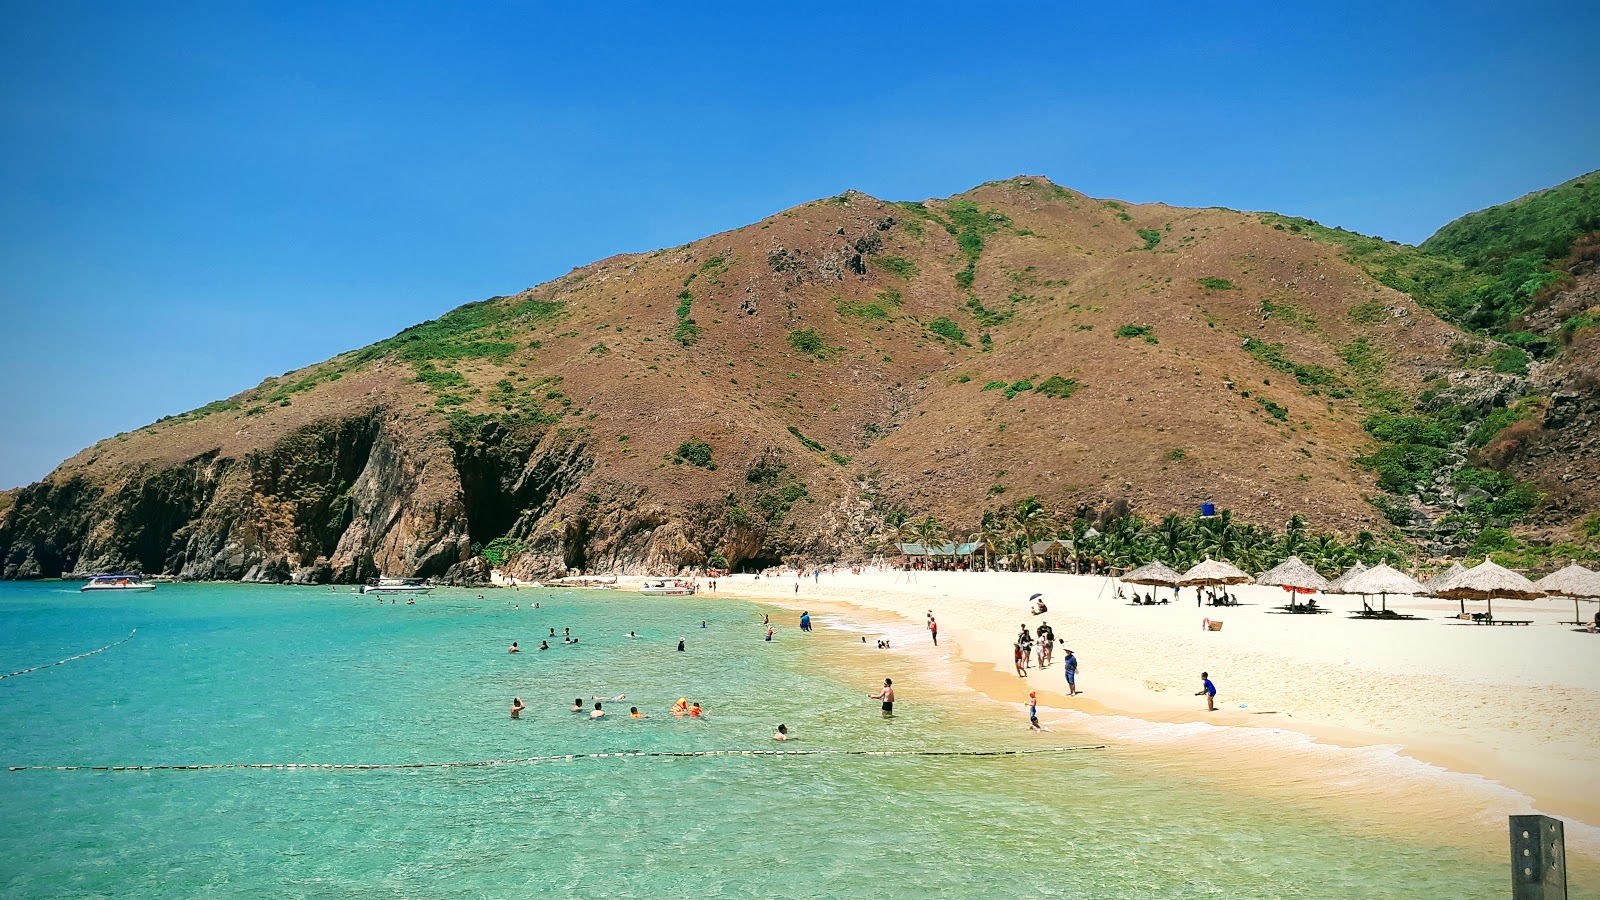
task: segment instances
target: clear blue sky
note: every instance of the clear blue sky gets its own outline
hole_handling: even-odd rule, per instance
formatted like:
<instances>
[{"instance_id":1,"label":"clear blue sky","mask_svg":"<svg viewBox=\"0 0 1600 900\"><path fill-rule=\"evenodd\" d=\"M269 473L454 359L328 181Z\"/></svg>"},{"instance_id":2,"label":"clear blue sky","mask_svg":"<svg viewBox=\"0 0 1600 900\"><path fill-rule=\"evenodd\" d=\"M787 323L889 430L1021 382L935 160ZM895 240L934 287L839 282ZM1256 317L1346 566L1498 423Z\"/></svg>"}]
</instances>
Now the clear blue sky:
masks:
<instances>
[{"instance_id":1,"label":"clear blue sky","mask_svg":"<svg viewBox=\"0 0 1600 900\"><path fill-rule=\"evenodd\" d=\"M683 243L849 187L894 200L943 196L1014 173L1040 174L1098 197L1282 211L1415 243L1452 217L1600 168L1600 116L1595 115L1600 4L1559 4L1027 4L740 4L602 3L368 4L15 2L0 9L0 488L32 481L93 440L235 393L261 380L373 341L467 301L518 290L609 254Z\"/></svg>"}]
</instances>

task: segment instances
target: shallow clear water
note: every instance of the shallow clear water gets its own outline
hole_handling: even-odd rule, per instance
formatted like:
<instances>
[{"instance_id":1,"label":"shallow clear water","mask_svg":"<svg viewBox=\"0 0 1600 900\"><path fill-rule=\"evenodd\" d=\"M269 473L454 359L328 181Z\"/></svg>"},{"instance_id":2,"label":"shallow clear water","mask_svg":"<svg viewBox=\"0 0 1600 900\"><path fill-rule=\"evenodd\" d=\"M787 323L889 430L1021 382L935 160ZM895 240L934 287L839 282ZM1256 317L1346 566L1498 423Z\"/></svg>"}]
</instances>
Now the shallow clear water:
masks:
<instances>
[{"instance_id":1,"label":"shallow clear water","mask_svg":"<svg viewBox=\"0 0 1600 900\"><path fill-rule=\"evenodd\" d=\"M1004 757L750 757L585 759L477 768L371 771L0 772L0 892L8 896L115 895L517 896L540 890L579 896L925 896L1491 898L1509 893L1502 860L1455 844L1431 822L1407 840L1291 803L1265 804L1195 778L1193 763L1115 745L1103 751ZM137 636L108 652L0 682L0 765L435 762L637 750L774 749L773 726L786 721L800 738L790 749L1001 749L1099 743L1070 731L1034 736L1011 710L920 683L914 653L877 651L826 619L811 636L784 626L773 643L762 641L761 606L726 599L648 598L609 592L439 592L406 607L319 588L174 584L137 596L80 595L72 583L0 584L0 674ZM884 722L867 696L887 674L897 680L897 717ZM573 698L625 693L600 722L569 711ZM706 705L704 721L676 720L666 710L681 695ZM550 628L571 628L580 644L535 650ZM519 722L507 716L513 694L529 705ZM631 704L654 718L627 720Z\"/></svg>"}]
</instances>

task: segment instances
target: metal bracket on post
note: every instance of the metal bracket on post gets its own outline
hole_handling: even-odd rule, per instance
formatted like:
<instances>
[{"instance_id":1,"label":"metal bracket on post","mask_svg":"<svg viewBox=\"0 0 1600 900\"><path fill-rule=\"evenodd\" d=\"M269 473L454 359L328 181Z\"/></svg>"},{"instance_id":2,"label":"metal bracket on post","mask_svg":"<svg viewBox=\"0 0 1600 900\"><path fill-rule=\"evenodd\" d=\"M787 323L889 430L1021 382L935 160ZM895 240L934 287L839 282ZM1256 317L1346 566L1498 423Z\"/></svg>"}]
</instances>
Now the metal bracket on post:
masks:
<instances>
[{"instance_id":1,"label":"metal bracket on post","mask_svg":"<svg viewBox=\"0 0 1600 900\"><path fill-rule=\"evenodd\" d=\"M1542 815L1509 816L1513 900L1567 900L1567 880L1566 876L1563 821Z\"/></svg>"}]
</instances>

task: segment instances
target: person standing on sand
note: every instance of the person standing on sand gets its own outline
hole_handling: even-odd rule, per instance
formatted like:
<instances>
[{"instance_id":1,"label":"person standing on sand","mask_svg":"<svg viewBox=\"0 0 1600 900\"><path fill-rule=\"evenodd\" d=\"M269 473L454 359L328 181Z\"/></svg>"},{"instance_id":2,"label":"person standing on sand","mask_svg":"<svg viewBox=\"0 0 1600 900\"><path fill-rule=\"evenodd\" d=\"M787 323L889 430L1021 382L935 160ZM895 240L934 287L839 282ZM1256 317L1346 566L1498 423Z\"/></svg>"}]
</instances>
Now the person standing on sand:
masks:
<instances>
[{"instance_id":1,"label":"person standing on sand","mask_svg":"<svg viewBox=\"0 0 1600 900\"><path fill-rule=\"evenodd\" d=\"M883 689L878 694L869 695L869 699L881 700L882 717L887 718L893 715L894 692L891 679L885 678Z\"/></svg>"},{"instance_id":2,"label":"person standing on sand","mask_svg":"<svg viewBox=\"0 0 1600 900\"><path fill-rule=\"evenodd\" d=\"M1078 660L1071 649L1064 648L1064 667L1066 680L1069 687L1069 696L1077 696L1076 683L1076 677L1078 665Z\"/></svg>"},{"instance_id":3,"label":"person standing on sand","mask_svg":"<svg viewBox=\"0 0 1600 900\"><path fill-rule=\"evenodd\" d=\"M1217 691L1215 686L1209 678L1208 672L1202 672L1202 689L1196 693L1196 696L1205 695L1207 699L1208 707L1208 711L1215 711L1215 706L1214 704Z\"/></svg>"},{"instance_id":4,"label":"person standing on sand","mask_svg":"<svg viewBox=\"0 0 1600 900\"><path fill-rule=\"evenodd\" d=\"M930 633L934 647L938 645L938 627L937 622L930 609L927 614L927 627Z\"/></svg>"},{"instance_id":5,"label":"person standing on sand","mask_svg":"<svg viewBox=\"0 0 1600 900\"><path fill-rule=\"evenodd\" d=\"M1017 673L1019 677L1028 677L1025 668L1026 652L1019 641L1014 644L1014 661Z\"/></svg>"}]
</instances>

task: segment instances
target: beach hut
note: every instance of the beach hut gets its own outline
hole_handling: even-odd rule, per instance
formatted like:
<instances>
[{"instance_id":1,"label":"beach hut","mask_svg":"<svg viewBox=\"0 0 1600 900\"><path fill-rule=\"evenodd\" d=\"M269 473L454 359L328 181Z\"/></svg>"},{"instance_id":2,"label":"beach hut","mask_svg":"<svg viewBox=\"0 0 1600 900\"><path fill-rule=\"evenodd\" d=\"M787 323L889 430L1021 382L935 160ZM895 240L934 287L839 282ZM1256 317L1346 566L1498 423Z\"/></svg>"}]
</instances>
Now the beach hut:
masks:
<instances>
[{"instance_id":1,"label":"beach hut","mask_svg":"<svg viewBox=\"0 0 1600 900\"><path fill-rule=\"evenodd\" d=\"M1452 578L1467 570L1460 562L1452 562L1450 567L1436 575L1424 584L1430 593L1436 593L1446 585Z\"/></svg>"},{"instance_id":2,"label":"beach hut","mask_svg":"<svg viewBox=\"0 0 1600 900\"><path fill-rule=\"evenodd\" d=\"M1533 599L1545 593L1524 576L1496 564L1486 556L1484 562L1455 576L1442 588L1433 592L1434 596L1456 599L1462 601L1462 614L1465 615L1464 605L1465 599L1484 600L1488 603L1487 618L1492 621L1492 600L1496 598Z\"/></svg>"},{"instance_id":3,"label":"beach hut","mask_svg":"<svg viewBox=\"0 0 1600 900\"><path fill-rule=\"evenodd\" d=\"M1316 611L1314 607L1302 607L1293 601L1298 594L1308 594L1327 590L1329 582L1297 556L1291 556L1287 560L1256 578L1256 584L1281 587L1291 594L1291 603L1286 607L1290 612Z\"/></svg>"},{"instance_id":4,"label":"beach hut","mask_svg":"<svg viewBox=\"0 0 1600 900\"><path fill-rule=\"evenodd\" d=\"M1535 587L1547 593L1571 597L1574 603L1575 617L1574 624L1584 625L1578 603L1582 600L1600 603L1600 574L1574 563L1533 583Z\"/></svg>"},{"instance_id":5,"label":"beach hut","mask_svg":"<svg viewBox=\"0 0 1600 900\"><path fill-rule=\"evenodd\" d=\"M1427 589L1409 576L1385 564L1380 564L1351 578L1343 585L1343 592L1366 595L1379 592L1381 598L1382 610L1387 613L1386 598L1388 593L1407 594L1421 594L1428 593Z\"/></svg>"},{"instance_id":6,"label":"beach hut","mask_svg":"<svg viewBox=\"0 0 1600 900\"><path fill-rule=\"evenodd\" d=\"M1251 577L1240 569L1228 563L1207 558L1184 573L1179 582L1180 586L1215 586L1251 582ZM1197 605L1200 599L1197 593Z\"/></svg>"},{"instance_id":7,"label":"beach hut","mask_svg":"<svg viewBox=\"0 0 1600 900\"><path fill-rule=\"evenodd\" d=\"M1330 593L1351 593L1344 589L1345 584L1354 577L1366 571L1368 567L1358 562L1342 574L1331 580L1326 591Z\"/></svg>"},{"instance_id":8,"label":"beach hut","mask_svg":"<svg viewBox=\"0 0 1600 900\"><path fill-rule=\"evenodd\" d=\"M1036 542L1030 546L1030 552L1033 557L1042 559L1057 560L1065 553L1075 549L1074 541L1068 539L1053 539Z\"/></svg>"}]
</instances>

